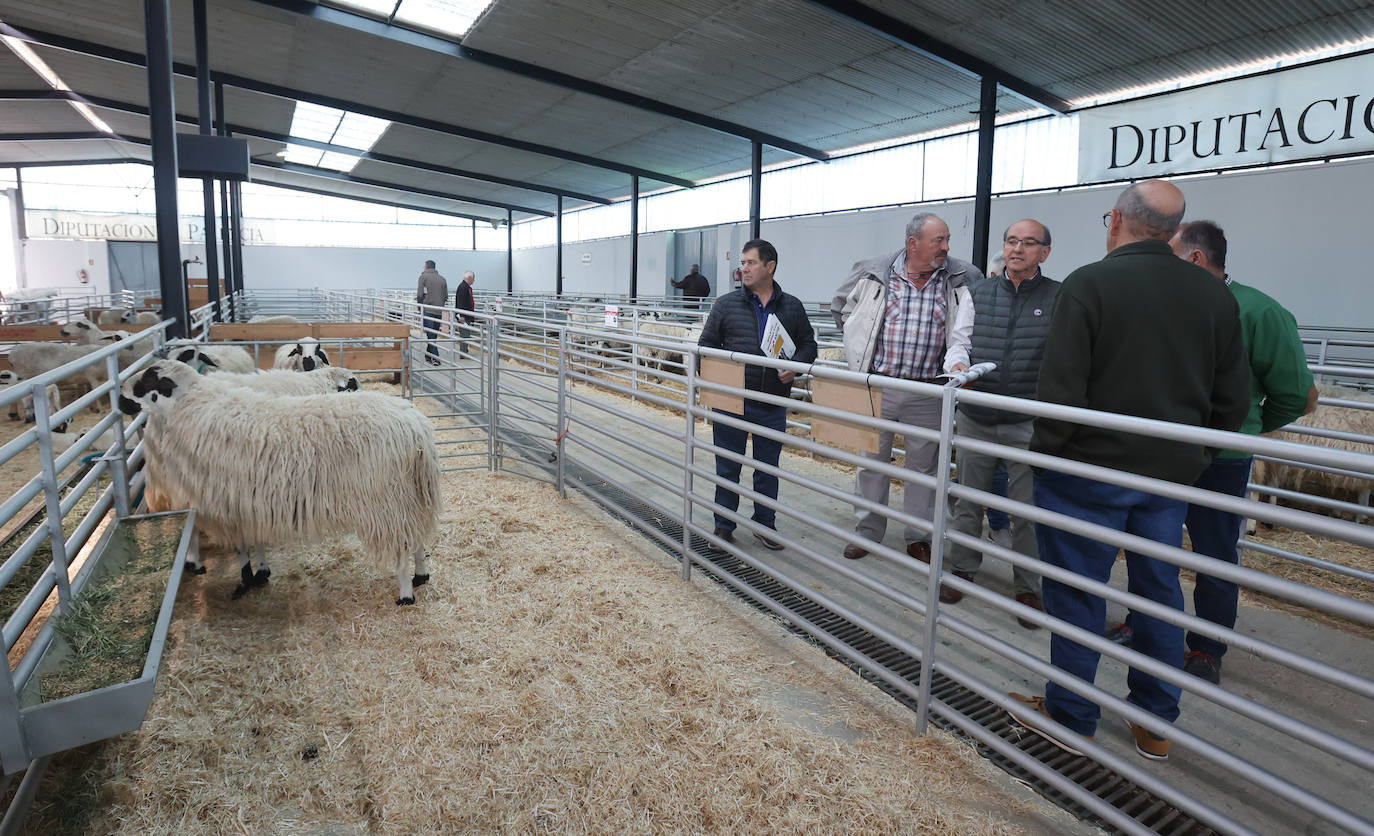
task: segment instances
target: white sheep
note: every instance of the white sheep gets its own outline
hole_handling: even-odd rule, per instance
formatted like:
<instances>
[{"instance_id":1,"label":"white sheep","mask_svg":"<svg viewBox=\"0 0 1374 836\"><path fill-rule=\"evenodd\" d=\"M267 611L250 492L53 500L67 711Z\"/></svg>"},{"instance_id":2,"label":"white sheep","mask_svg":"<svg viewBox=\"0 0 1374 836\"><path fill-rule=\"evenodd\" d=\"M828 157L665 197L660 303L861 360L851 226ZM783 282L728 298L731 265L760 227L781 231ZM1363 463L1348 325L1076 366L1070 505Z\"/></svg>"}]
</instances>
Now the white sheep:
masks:
<instances>
[{"instance_id":1,"label":"white sheep","mask_svg":"<svg viewBox=\"0 0 1374 836\"><path fill-rule=\"evenodd\" d=\"M283 345L277 349L274 359L273 368L300 371L310 371L317 367L330 365L330 360L325 350L314 337L306 337L296 342Z\"/></svg>"},{"instance_id":2,"label":"white sheep","mask_svg":"<svg viewBox=\"0 0 1374 836\"><path fill-rule=\"evenodd\" d=\"M36 420L32 395L12 403L10 408L9 417L13 420L17 421L21 419L20 410L23 409L23 420L27 423L32 423ZM47 384L46 391L50 416L59 411L62 407L59 389L56 384ZM4 390L21 382L22 378L11 370L0 370L0 390ZM52 427L52 432L65 432L67 428L66 422Z\"/></svg>"},{"instance_id":3,"label":"white sheep","mask_svg":"<svg viewBox=\"0 0 1374 836\"><path fill-rule=\"evenodd\" d=\"M407 400L377 393L361 392L344 396L318 395L285 399L221 380L221 375L200 376L191 367L172 361L159 361L124 383L120 409L130 416L146 409L158 422L155 459L170 496L197 509L199 523L208 534L242 553L287 541L312 541L335 535L355 533L367 551L385 560L396 572L399 605L414 604L413 588L429 580L424 542L435 534L440 496L438 458L431 422ZM415 576L407 576L407 555L413 556Z\"/></svg>"},{"instance_id":4,"label":"white sheep","mask_svg":"<svg viewBox=\"0 0 1374 836\"><path fill-rule=\"evenodd\" d=\"M256 391L286 396L299 396L360 391L360 382L352 371L339 367L326 366L307 372L296 372L288 370L259 371L253 374L222 374L217 377L220 381L248 388Z\"/></svg>"},{"instance_id":5,"label":"white sheep","mask_svg":"<svg viewBox=\"0 0 1374 836\"><path fill-rule=\"evenodd\" d=\"M191 364L204 365L204 371L209 372L213 371L246 374L255 373L258 369L251 354L245 349L239 346L210 344L184 338L167 341L168 358Z\"/></svg>"},{"instance_id":6,"label":"white sheep","mask_svg":"<svg viewBox=\"0 0 1374 836\"><path fill-rule=\"evenodd\" d=\"M111 334L103 330L87 318L81 317L70 320L62 326L59 332L65 338L75 338L77 344L86 345L98 344Z\"/></svg>"},{"instance_id":7,"label":"white sheep","mask_svg":"<svg viewBox=\"0 0 1374 836\"><path fill-rule=\"evenodd\" d=\"M136 312L131 309L123 312L120 322L124 324L156 324L161 321L161 317L157 312L151 311L144 311Z\"/></svg>"},{"instance_id":8,"label":"white sheep","mask_svg":"<svg viewBox=\"0 0 1374 836\"><path fill-rule=\"evenodd\" d=\"M125 316L132 312L130 309L124 309L112 308L101 311L97 319L98 326L115 326L127 322Z\"/></svg>"},{"instance_id":9,"label":"white sheep","mask_svg":"<svg viewBox=\"0 0 1374 836\"><path fill-rule=\"evenodd\" d=\"M699 341L703 326L659 321L655 317L640 325L639 336L662 341L695 344ZM647 345L642 345L640 349L642 362L649 367L657 367L660 373L683 374L683 352Z\"/></svg>"},{"instance_id":10,"label":"white sheep","mask_svg":"<svg viewBox=\"0 0 1374 836\"><path fill-rule=\"evenodd\" d=\"M288 315L259 315L251 317L248 321L248 324L294 324L302 322L296 317Z\"/></svg>"},{"instance_id":11,"label":"white sheep","mask_svg":"<svg viewBox=\"0 0 1374 836\"><path fill-rule=\"evenodd\" d=\"M1374 479L1335 474L1300 466L1256 459L1251 479L1253 483L1294 491L1308 491L1328 496L1343 492L1355 492L1360 505L1369 506ZM1313 412L1298 419L1294 425L1317 427L1374 437L1374 411L1319 404ZM1374 442L1356 442L1290 432L1276 431L1265 436L1276 439L1374 455ZM1317 387L1322 397L1374 403L1374 394L1332 385L1321 385ZM1362 522L1365 518L1362 514L1355 521ZM1277 498L1271 496L1270 501L1276 503ZM1248 530L1254 531L1253 521Z\"/></svg>"},{"instance_id":12,"label":"white sheep","mask_svg":"<svg viewBox=\"0 0 1374 836\"><path fill-rule=\"evenodd\" d=\"M9 353L10 365L20 379L31 379L82 358L100 348L99 344L73 344L46 342L18 343ZM90 390L100 386L108 380L104 363L93 363L84 367L73 375L71 380L85 383ZM98 398L91 406L92 412L98 412L100 403ZM121 365L125 365L123 351L120 355Z\"/></svg>"}]
</instances>

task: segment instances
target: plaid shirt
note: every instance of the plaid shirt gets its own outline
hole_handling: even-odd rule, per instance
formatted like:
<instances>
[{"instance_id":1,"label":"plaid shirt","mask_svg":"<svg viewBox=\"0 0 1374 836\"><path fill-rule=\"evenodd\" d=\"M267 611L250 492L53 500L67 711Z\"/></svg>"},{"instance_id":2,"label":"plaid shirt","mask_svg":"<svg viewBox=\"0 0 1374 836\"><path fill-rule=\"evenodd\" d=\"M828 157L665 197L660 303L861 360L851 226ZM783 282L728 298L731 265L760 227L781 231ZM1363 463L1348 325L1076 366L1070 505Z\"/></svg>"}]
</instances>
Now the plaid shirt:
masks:
<instances>
[{"instance_id":1,"label":"plaid shirt","mask_svg":"<svg viewBox=\"0 0 1374 836\"><path fill-rule=\"evenodd\" d=\"M893 262L888 279L887 305L874 352L872 371L877 374L906 379L930 379L941 373L941 357L945 347L945 326L947 303L945 296L945 267L936 270L922 289L917 289L914 283L901 275L905 270L905 253Z\"/></svg>"}]
</instances>

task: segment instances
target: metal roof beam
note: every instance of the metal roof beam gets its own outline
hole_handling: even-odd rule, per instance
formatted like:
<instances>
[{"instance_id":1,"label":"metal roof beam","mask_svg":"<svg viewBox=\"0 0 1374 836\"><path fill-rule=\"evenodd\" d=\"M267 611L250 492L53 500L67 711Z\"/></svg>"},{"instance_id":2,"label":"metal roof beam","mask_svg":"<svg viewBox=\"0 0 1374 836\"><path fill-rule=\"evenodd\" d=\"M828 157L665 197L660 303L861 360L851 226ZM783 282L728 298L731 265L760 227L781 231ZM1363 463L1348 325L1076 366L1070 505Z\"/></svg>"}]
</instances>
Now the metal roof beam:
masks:
<instances>
[{"instance_id":1,"label":"metal roof beam","mask_svg":"<svg viewBox=\"0 0 1374 836\"><path fill-rule=\"evenodd\" d=\"M356 176L351 174L292 163L267 161L254 159L253 164L289 172L364 185L413 193L437 198L497 207L507 210L545 217L552 217L555 213L544 210L487 200L474 199L439 191Z\"/></svg>"},{"instance_id":2,"label":"metal roof beam","mask_svg":"<svg viewBox=\"0 0 1374 836\"><path fill-rule=\"evenodd\" d=\"M236 124L227 124L226 129L235 134L341 153L383 163L499 184L537 192L568 197L601 205L611 205L613 200L593 195L434 164L307 139ZM52 100L79 101L106 109L144 116L148 116L148 109L143 106L97 96L93 97L51 89L35 90L0 90L0 100ZM177 121L189 125L199 124L197 118L178 114Z\"/></svg>"},{"instance_id":3,"label":"metal roof beam","mask_svg":"<svg viewBox=\"0 0 1374 836\"><path fill-rule=\"evenodd\" d=\"M117 138L98 131L72 131L68 132L42 132L20 133L0 133L0 142L9 141L21 142L32 141L96 140L112 140Z\"/></svg>"},{"instance_id":4,"label":"metal roof beam","mask_svg":"<svg viewBox=\"0 0 1374 836\"><path fill-rule=\"evenodd\" d=\"M291 13L413 47L480 64L576 92L588 94L736 137L758 142L819 161L828 161L831 156L827 152L772 134L656 100L640 94L574 76L534 64L466 46L460 43L355 12L303 0L253 0L258 3Z\"/></svg>"},{"instance_id":5,"label":"metal roof beam","mask_svg":"<svg viewBox=\"0 0 1374 836\"><path fill-rule=\"evenodd\" d=\"M696 184L692 181L663 173L541 144L501 136L496 134L363 104L336 97L308 92L232 74L212 71L212 80L243 89L287 99L304 101L370 116L401 124L550 157L602 169L615 171L686 188L694 188ZM34 29L20 30L0 22L0 32L33 43L142 67L146 67L146 57L139 53ZM174 73L192 78L196 75L194 65L173 64Z\"/></svg>"},{"instance_id":6,"label":"metal roof beam","mask_svg":"<svg viewBox=\"0 0 1374 836\"><path fill-rule=\"evenodd\" d=\"M991 77L1003 88L1034 104L1059 113L1066 113L1072 108L1069 102L986 61L961 50L903 21L854 0L802 0L807 3L848 22L859 26L894 43L966 74L976 77Z\"/></svg>"}]
</instances>

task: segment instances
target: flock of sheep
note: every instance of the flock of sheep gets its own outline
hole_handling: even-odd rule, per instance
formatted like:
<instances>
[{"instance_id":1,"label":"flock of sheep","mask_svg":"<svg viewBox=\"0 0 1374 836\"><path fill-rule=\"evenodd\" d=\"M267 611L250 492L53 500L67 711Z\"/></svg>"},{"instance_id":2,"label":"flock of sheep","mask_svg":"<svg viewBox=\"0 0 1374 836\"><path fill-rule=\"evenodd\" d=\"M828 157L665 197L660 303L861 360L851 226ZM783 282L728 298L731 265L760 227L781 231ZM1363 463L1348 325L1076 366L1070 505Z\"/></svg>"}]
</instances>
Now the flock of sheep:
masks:
<instances>
[{"instance_id":1,"label":"flock of sheep","mask_svg":"<svg viewBox=\"0 0 1374 836\"><path fill-rule=\"evenodd\" d=\"M311 337L278 348L271 371L261 371L244 347L179 340L169 341L158 358L123 382L118 399L120 410L131 417L145 411L145 494L148 510L195 507L200 531L239 554L241 580L234 597L270 578L266 548L355 533L367 551L396 570L397 605L414 604L414 588L429 580L426 543L436 530L439 501L439 469L432 424L411 402L401 397L362 391L354 373L331 365L326 349ZM17 345L10 355L14 370L0 373L0 384L12 385L57 368L129 334L105 331L88 319L76 319L60 330L77 343L44 342ZM102 363L83 368L75 377L94 388L108 380ZM118 352L121 370L145 358L144 348L136 345ZM47 387L53 410L61 409L58 389ZM205 572L197 553L186 568L197 574Z\"/></svg>"}]
</instances>

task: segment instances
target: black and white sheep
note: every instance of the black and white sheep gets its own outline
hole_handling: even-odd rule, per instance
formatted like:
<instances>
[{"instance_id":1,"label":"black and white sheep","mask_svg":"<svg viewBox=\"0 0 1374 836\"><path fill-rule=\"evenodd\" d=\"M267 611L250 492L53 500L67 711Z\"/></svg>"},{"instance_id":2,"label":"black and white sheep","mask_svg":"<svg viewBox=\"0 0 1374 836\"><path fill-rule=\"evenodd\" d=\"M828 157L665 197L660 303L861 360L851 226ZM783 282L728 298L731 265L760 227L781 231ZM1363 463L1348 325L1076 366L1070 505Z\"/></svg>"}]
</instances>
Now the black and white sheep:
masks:
<instances>
[{"instance_id":1,"label":"black and white sheep","mask_svg":"<svg viewBox=\"0 0 1374 836\"><path fill-rule=\"evenodd\" d=\"M300 371L310 371L318 367L330 365L330 360L325 350L315 338L307 337L293 343L287 344L278 348L275 354L273 368Z\"/></svg>"},{"instance_id":2,"label":"black and white sheep","mask_svg":"<svg viewBox=\"0 0 1374 836\"><path fill-rule=\"evenodd\" d=\"M204 372L225 372L243 374L252 374L258 370L251 354L245 349L239 346L210 344L188 339L178 339L167 342L168 358L185 363L201 365Z\"/></svg>"},{"instance_id":3,"label":"black and white sheep","mask_svg":"<svg viewBox=\"0 0 1374 836\"><path fill-rule=\"evenodd\" d=\"M11 419L17 421L21 419L20 410L24 411L22 418L26 423L33 423L35 419L33 396L29 395L11 404L9 415ZM54 414L61 409L61 401L59 389L55 384L47 384L46 389L46 394L49 407L49 415ZM0 370L0 391L7 389L22 382L22 378L12 370ZM64 423L51 428L53 432L65 432L68 426Z\"/></svg>"},{"instance_id":4,"label":"black and white sheep","mask_svg":"<svg viewBox=\"0 0 1374 836\"><path fill-rule=\"evenodd\" d=\"M429 580L425 543L435 533L440 495L438 459L431 422L407 400L375 392L283 398L223 380L221 375L201 376L188 365L160 360L125 383L120 400L121 411L133 416L146 409L158 425L155 455L160 477L172 497L197 509L200 526L215 539L243 553L286 542L309 542L335 535L356 533L366 550L386 561L396 572L399 605L414 603L413 587ZM413 556L414 576L407 575L407 556Z\"/></svg>"}]
</instances>

